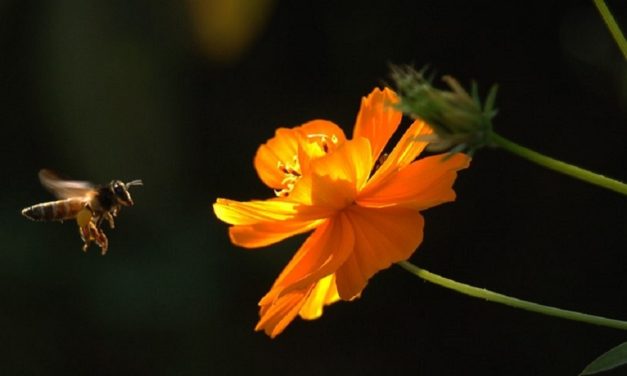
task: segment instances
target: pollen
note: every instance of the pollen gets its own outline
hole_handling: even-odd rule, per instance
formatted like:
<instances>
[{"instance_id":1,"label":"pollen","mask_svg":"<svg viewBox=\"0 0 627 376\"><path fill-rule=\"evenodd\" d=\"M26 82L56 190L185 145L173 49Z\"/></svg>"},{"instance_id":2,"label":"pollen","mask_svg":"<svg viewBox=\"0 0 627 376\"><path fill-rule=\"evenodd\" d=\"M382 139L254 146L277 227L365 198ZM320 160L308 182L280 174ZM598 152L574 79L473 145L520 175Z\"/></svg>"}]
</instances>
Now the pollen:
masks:
<instances>
[{"instance_id":1,"label":"pollen","mask_svg":"<svg viewBox=\"0 0 627 376\"><path fill-rule=\"evenodd\" d=\"M92 212L86 207L81 210L80 210L76 216L76 220L79 226L79 227L83 228L87 226L87 224L91 221L92 217Z\"/></svg>"}]
</instances>

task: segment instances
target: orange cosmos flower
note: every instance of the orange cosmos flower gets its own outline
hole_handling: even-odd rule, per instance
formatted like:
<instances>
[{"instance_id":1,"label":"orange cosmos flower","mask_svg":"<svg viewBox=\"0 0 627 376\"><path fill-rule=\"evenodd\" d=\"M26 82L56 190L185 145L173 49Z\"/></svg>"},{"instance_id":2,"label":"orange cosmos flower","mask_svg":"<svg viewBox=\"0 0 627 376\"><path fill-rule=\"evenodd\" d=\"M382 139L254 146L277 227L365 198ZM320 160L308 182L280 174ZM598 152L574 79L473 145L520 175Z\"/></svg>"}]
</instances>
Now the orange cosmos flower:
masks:
<instances>
[{"instance_id":1,"label":"orange cosmos flower","mask_svg":"<svg viewBox=\"0 0 627 376\"><path fill-rule=\"evenodd\" d=\"M351 140L346 138L341 128L329 121L315 120L291 129L279 128L273 138L259 148L254 163L261 180L275 191L277 197L262 201L240 202L219 198L213 207L218 218L231 225L229 232L233 244L250 248L265 246L294 235L314 230L279 276L270 290L260 301L260 320L256 327L274 338L298 315L305 319L321 317L323 307L339 300L350 300L359 296L371 276L396 262L408 259L423 239L423 218L419 211L456 199L452 187L457 171L468 166L470 158L463 154L454 154L447 158L437 155L415 160L427 144L420 139L433 132L425 122L415 121L386 158L382 159L382 151L401 121L401 113L391 106L399 101L396 94L388 89L375 89L368 97L363 98Z\"/></svg>"}]
</instances>

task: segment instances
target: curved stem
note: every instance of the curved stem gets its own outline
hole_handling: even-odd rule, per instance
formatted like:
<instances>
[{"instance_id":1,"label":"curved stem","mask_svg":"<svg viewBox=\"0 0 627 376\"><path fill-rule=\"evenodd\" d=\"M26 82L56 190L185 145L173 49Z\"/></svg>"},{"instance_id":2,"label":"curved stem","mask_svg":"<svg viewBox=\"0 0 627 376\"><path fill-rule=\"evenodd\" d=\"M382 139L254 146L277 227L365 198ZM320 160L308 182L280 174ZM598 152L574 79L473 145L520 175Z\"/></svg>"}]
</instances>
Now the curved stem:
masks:
<instances>
[{"instance_id":1,"label":"curved stem","mask_svg":"<svg viewBox=\"0 0 627 376\"><path fill-rule=\"evenodd\" d=\"M627 59L627 42L613 16L611 12L606 5L604 0L594 0L594 3L596 6L611 34L622 53L626 61Z\"/></svg>"},{"instance_id":2,"label":"curved stem","mask_svg":"<svg viewBox=\"0 0 627 376\"><path fill-rule=\"evenodd\" d=\"M415 265L407 261L401 261L398 264L405 269L415 275L427 281L458 292L471 296L484 299L488 301L499 303L526 310L550 316L560 317L565 319L618 329L627 330L627 321L616 320L582 313L539 304L523 300L497 293L491 291L455 281L430 272Z\"/></svg>"},{"instance_id":3,"label":"curved stem","mask_svg":"<svg viewBox=\"0 0 627 376\"><path fill-rule=\"evenodd\" d=\"M581 168L549 157L517 144L495 133L491 133L490 138L493 145L498 146L514 154L524 158L542 166L564 174L587 182L622 194L627 195L627 184L619 181Z\"/></svg>"}]
</instances>

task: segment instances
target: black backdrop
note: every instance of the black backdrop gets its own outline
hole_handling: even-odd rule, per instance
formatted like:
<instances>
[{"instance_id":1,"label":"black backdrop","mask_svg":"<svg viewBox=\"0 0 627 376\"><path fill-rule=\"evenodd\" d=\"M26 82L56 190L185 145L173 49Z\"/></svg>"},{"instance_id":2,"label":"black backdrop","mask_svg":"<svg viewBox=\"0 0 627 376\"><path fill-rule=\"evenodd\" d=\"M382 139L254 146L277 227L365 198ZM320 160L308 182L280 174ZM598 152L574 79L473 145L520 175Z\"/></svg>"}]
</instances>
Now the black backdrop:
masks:
<instances>
[{"instance_id":1,"label":"black backdrop","mask_svg":"<svg viewBox=\"0 0 627 376\"><path fill-rule=\"evenodd\" d=\"M2 184L0 191L0 368L3 374L309 374L532 375L574 375L599 354L627 339L627 333L533 314L470 298L424 282L395 266L375 276L359 301L332 305L319 321L296 321L275 341L252 331L257 319L257 303L303 238L251 252L230 246L225 225L213 217L210 205L218 196L245 200L272 195L258 180L252 166L253 153L280 126L293 126L315 118L327 118L350 130L362 96L387 79L388 63L430 64L437 72L453 74L466 84L475 78L484 88L499 82L497 131L542 152L626 181L627 68L591 2L528 1L524 2L312 1L249 2L254 18L230 18L235 31L253 23L250 39L231 54L217 53L195 33L192 20L203 20L188 3L163 5L143 0L74 2L8 1L0 2L0 101ZM627 320L626 198L556 174L497 150L483 150L456 182L458 201L426 212L426 239L411 261L447 277L533 301ZM94 248L83 255L74 224L34 224L19 216L21 208L50 198L35 178L39 167L52 167L72 177L96 181L143 179L146 186L133 190L136 207L122 211L115 230L109 231L110 253L102 258ZM624 27L627 15L619 1L608 2ZM216 39L231 47L227 35Z\"/></svg>"}]
</instances>

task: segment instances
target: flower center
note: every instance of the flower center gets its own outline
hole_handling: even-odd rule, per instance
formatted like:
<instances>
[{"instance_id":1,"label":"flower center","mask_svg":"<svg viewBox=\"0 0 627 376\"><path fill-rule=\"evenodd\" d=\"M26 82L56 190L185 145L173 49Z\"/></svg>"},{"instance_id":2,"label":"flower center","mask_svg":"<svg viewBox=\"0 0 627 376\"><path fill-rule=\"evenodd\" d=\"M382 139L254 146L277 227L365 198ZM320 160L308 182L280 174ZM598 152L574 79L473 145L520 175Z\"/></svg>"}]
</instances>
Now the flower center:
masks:
<instances>
[{"instance_id":1,"label":"flower center","mask_svg":"<svg viewBox=\"0 0 627 376\"><path fill-rule=\"evenodd\" d=\"M337 136L318 133L316 134L307 134L306 139L306 144L298 147L304 149L303 155L307 157L307 160L302 162L308 163L312 160L323 156L333 151L337 147L339 140ZM277 197L288 197L295 185L302 175L302 167L299 158L299 152L295 155L293 155L291 161L287 162L281 161L277 161L277 167L284 176L281 182L283 188L279 190L275 189L274 191Z\"/></svg>"},{"instance_id":2,"label":"flower center","mask_svg":"<svg viewBox=\"0 0 627 376\"><path fill-rule=\"evenodd\" d=\"M299 178L302 176L301 171L298 155L294 155L291 162L285 163L281 161L277 161L277 168L285 175L281 182L284 188L280 190L274 190L277 197L287 197L294 187Z\"/></svg>"}]
</instances>

